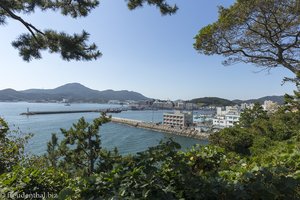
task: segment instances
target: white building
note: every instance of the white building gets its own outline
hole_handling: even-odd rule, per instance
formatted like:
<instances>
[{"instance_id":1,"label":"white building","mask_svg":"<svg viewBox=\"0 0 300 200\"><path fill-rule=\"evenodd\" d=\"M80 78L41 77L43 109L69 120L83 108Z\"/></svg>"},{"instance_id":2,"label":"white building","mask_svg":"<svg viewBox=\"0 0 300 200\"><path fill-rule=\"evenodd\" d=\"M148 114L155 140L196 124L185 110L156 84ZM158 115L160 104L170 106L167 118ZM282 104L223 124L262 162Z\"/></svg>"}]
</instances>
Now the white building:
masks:
<instances>
[{"instance_id":1,"label":"white building","mask_svg":"<svg viewBox=\"0 0 300 200\"><path fill-rule=\"evenodd\" d=\"M233 113L230 113L222 116L216 116L213 120L213 125L221 128L231 127L235 125L235 123L238 123L240 117L241 116Z\"/></svg>"},{"instance_id":2,"label":"white building","mask_svg":"<svg viewBox=\"0 0 300 200\"><path fill-rule=\"evenodd\" d=\"M226 109L224 110L223 111L221 107L217 107L217 114L213 120L213 125L217 127L222 128L230 127L234 126L235 123L238 123L240 116L240 108L236 106L226 106Z\"/></svg>"},{"instance_id":3,"label":"white building","mask_svg":"<svg viewBox=\"0 0 300 200\"><path fill-rule=\"evenodd\" d=\"M242 103L240 106L241 111L242 110L249 109L253 109L254 105L254 103L249 103L251 104L246 103Z\"/></svg>"},{"instance_id":4,"label":"white building","mask_svg":"<svg viewBox=\"0 0 300 200\"><path fill-rule=\"evenodd\" d=\"M173 113L164 113L163 116L163 123L164 125L180 127L187 127L193 124L193 116L192 112L184 112L176 111Z\"/></svg>"}]
</instances>

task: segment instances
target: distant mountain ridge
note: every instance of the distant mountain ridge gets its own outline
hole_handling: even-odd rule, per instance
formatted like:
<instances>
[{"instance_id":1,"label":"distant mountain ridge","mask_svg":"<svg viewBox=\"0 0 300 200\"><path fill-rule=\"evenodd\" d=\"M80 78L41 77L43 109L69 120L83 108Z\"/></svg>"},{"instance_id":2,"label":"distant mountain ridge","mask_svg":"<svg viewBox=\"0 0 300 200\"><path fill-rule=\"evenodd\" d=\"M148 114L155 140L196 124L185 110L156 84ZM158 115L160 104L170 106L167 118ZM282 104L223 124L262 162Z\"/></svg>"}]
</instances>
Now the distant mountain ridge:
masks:
<instances>
[{"instance_id":1,"label":"distant mountain ridge","mask_svg":"<svg viewBox=\"0 0 300 200\"><path fill-rule=\"evenodd\" d=\"M235 104L247 103L251 103L260 102L258 103L263 104L265 100L270 100L277 103L281 105L284 103L284 96L278 96L275 95L271 96L267 96L256 99L242 100L234 100L231 102L237 103Z\"/></svg>"},{"instance_id":2,"label":"distant mountain ridge","mask_svg":"<svg viewBox=\"0 0 300 200\"><path fill-rule=\"evenodd\" d=\"M196 98L189 101L189 102L197 104L203 106L229 106L244 103L253 103L258 102L261 104L263 104L265 100L270 100L277 103L281 105L284 103L284 96L277 96L273 95L275 96L267 96L256 99L242 100L237 100L239 99L234 100L230 100L217 97L210 97Z\"/></svg>"},{"instance_id":3,"label":"distant mountain ridge","mask_svg":"<svg viewBox=\"0 0 300 200\"><path fill-rule=\"evenodd\" d=\"M106 102L110 100L118 100L122 101L129 100L137 101L142 100L147 100L150 99L141 94L133 91L123 90L119 91L109 90L100 91L91 89L79 83L69 83L62 86L52 89L30 89L21 91L17 91L12 89L8 89L0 90L0 101L32 101L36 102L51 101L62 101L62 99L67 99L71 102L89 102L102 103Z\"/></svg>"},{"instance_id":4,"label":"distant mountain ridge","mask_svg":"<svg viewBox=\"0 0 300 200\"><path fill-rule=\"evenodd\" d=\"M82 102L105 103L111 100L117 100L121 101L130 100L136 101L145 100L149 100L149 98L139 93L133 91L123 90L119 91L109 90L100 91L89 88L79 83L69 83L53 89L30 89L21 91L17 91L13 89L8 89L0 90L0 101L18 101L41 102L45 102L62 101L62 99L67 99L71 102ZM282 104L284 103L284 96L266 96L261 98L256 99L242 100L237 99L232 101L227 99L216 97L206 97L193 99L188 102L199 104L203 106L226 106L244 103L251 103L258 102L262 104L265 100L270 100Z\"/></svg>"}]
</instances>

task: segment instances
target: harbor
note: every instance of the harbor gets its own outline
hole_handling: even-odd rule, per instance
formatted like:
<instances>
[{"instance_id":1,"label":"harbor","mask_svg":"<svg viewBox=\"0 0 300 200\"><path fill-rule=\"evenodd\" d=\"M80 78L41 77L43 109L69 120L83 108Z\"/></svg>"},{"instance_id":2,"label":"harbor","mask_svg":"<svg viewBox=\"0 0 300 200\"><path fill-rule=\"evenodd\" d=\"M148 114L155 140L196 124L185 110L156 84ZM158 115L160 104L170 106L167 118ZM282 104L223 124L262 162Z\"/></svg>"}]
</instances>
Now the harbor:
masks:
<instances>
[{"instance_id":1,"label":"harbor","mask_svg":"<svg viewBox=\"0 0 300 200\"><path fill-rule=\"evenodd\" d=\"M152 113L152 120L146 120L132 119L125 117L114 116L111 118L111 122L126 125L137 128L144 129L164 133L173 134L171 135L181 136L194 139L203 140L208 140L210 134L205 129L197 127L193 122L193 116L192 112L174 111L176 112L165 112L160 114L164 117L160 120L153 121L153 110ZM128 110L128 108L120 107L114 108L89 109L60 110L30 111L28 107L26 112L20 113L20 115L30 116L39 115L45 115L68 114L93 113L108 113L117 114Z\"/></svg>"},{"instance_id":2,"label":"harbor","mask_svg":"<svg viewBox=\"0 0 300 200\"><path fill-rule=\"evenodd\" d=\"M194 128L182 127L184 128L177 127L173 127L166 125L160 123L146 122L139 120L135 120L122 118L112 117L110 122L122 124L138 128L147 129L155 131L167 133L196 139L203 140L207 140L209 136L209 133L202 132Z\"/></svg>"},{"instance_id":3,"label":"harbor","mask_svg":"<svg viewBox=\"0 0 300 200\"><path fill-rule=\"evenodd\" d=\"M5 117L5 119L11 127L11 131L19 130L23 133L33 133L34 135L26 146L26 152L30 152L35 155L41 155L45 153L47 149L47 144L51 139L51 134L55 132L59 138L63 135L60 132L61 128L68 130L83 116L87 122L92 123L93 120L98 117L100 113L96 112L77 113L65 114L54 114L28 115L20 115L20 113L26 112L28 107L30 112L39 111L62 111L66 110L81 111L103 109L111 109L122 108L119 105L74 103L69 107L56 103L28 103L26 102L10 103L1 102L0 107L1 112L0 115ZM179 135L173 134L174 136L168 133L161 131L156 131L149 129L131 126L119 123L113 123L112 122L103 125L100 129L100 132L103 148L112 149L117 146L121 154L134 154L145 150L156 145L161 141L169 140L170 136L181 145L183 149L188 148L196 144L206 145L209 141L196 139L189 137L183 137ZM128 110L117 113L107 114L113 117L130 119L156 123L163 122L163 113L169 112L165 110L145 110L139 111L131 110L124 106L123 108Z\"/></svg>"}]
</instances>

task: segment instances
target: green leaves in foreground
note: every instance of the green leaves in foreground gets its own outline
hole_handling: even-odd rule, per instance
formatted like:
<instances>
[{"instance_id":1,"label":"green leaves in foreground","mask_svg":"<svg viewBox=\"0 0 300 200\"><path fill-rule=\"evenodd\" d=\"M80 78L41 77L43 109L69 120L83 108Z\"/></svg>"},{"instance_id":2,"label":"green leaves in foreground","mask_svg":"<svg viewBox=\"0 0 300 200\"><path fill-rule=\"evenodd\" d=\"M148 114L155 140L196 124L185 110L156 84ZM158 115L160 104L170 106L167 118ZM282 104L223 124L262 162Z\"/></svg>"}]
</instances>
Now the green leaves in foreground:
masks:
<instances>
[{"instance_id":1,"label":"green leaves in foreground","mask_svg":"<svg viewBox=\"0 0 300 200\"><path fill-rule=\"evenodd\" d=\"M71 170L63 171L59 168L55 169L48 167L16 167L10 172L0 175L0 192L7 195L9 191L17 194L28 193L47 193L56 194L61 199L70 199L74 200L87 199L160 199L164 200L175 199L281 199L289 198L294 199L300 198L299 193L300 180L299 173L300 167L294 163L300 162L296 146L290 146L288 151L284 145L276 150L269 151L265 158L259 160L254 157L241 158L236 154L227 152L223 149L215 146L195 147L185 152L176 151L179 145L172 141L167 141L136 155L120 156L116 158L116 154L106 154L104 162L111 163L110 167L100 168L94 173L88 176L76 176ZM293 152L289 158L285 155L289 150ZM289 163L285 167L286 158ZM294 159L293 167L289 167Z\"/></svg>"},{"instance_id":2,"label":"green leaves in foreground","mask_svg":"<svg viewBox=\"0 0 300 200\"><path fill-rule=\"evenodd\" d=\"M15 198L19 195L25 194L28 195L35 195L33 194L44 195L50 197L58 197L58 192L62 190L66 185L68 179L68 175L66 173L49 168L40 168L28 167L16 166L12 172L0 175L0 194L5 195L6 199L22 199L20 198ZM24 199L33 199L29 197Z\"/></svg>"}]
</instances>

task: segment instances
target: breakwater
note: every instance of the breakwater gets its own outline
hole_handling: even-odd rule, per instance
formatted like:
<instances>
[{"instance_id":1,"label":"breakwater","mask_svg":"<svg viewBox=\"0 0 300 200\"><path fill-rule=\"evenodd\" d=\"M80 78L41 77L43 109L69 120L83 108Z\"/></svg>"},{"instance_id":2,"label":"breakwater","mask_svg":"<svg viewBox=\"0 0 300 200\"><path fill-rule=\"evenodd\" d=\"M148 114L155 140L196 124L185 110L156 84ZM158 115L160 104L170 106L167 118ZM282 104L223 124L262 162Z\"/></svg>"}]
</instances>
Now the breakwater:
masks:
<instances>
[{"instance_id":1,"label":"breakwater","mask_svg":"<svg viewBox=\"0 0 300 200\"><path fill-rule=\"evenodd\" d=\"M204 133L199 131L192 128L182 128L172 127L157 123L145 122L144 121L127 119L122 118L112 117L111 120L111 122L123 124L139 128L147 129L156 131L168 133L181 136L193 138L197 139L206 140L208 139L209 135L208 133Z\"/></svg>"},{"instance_id":2,"label":"breakwater","mask_svg":"<svg viewBox=\"0 0 300 200\"><path fill-rule=\"evenodd\" d=\"M109 113L118 113L123 111L123 109L95 109L91 110L71 110L55 111L28 111L24 113L19 114L22 115L28 115L26 116L33 115L40 115L57 114L62 114L79 113L87 113L91 112L102 113L102 112Z\"/></svg>"}]
</instances>

